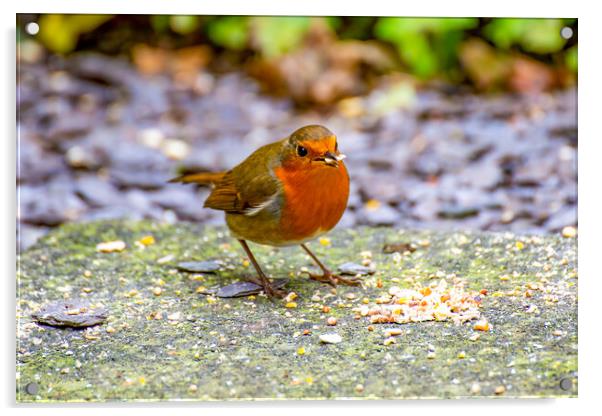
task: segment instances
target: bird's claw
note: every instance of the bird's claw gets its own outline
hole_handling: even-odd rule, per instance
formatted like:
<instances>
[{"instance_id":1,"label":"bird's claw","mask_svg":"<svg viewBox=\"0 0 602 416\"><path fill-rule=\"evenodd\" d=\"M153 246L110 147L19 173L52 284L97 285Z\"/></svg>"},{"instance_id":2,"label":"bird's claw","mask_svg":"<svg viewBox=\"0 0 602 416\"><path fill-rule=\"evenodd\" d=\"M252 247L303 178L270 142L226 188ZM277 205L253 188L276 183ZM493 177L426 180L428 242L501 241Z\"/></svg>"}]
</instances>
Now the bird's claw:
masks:
<instances>
[{"instance_id":1,"label":"bird's claw","mask_svg":"<svg viewBox=\"0 0 602 416\"><path fill-rule=\"evenodd\" d=\"M361 278L355 277L345 278L341 276L328 271L321 274L315 274L308 271L302 271L303 274L307 274L311 280L313 280L324 283L328 284L333 287L335 287L340 284L350 286L361 286L362 281Z\"/></svg>"},{"instance_id":2,"label":"bird's claw","mask_svg":"<svg viewBox=\"0 0 602 416\"><path fill-rule=\"evenodd\" d=\"M283 298L287 296L287 292L277 288L270 284L269 282L264 284L261 280L250 277L246 280L257 285L261 287L268 298Z\"/></svg>"}]
</instances>

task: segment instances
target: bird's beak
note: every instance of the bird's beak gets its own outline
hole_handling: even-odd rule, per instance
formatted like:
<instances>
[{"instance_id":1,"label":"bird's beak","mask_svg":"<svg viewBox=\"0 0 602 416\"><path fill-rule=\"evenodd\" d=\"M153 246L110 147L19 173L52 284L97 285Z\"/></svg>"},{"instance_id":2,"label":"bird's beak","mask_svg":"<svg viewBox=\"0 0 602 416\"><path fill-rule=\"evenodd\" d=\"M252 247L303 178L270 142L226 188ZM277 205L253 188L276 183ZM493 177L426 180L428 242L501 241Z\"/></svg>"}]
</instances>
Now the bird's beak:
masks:
<instances>
[{"instance_id":1,"label":"bird's beak","mask_svg":"<svg viewBox=\"0 0 602 416\"><path fill-rule=\"evenodd\" d=\"M342 154L336 155L331 152L326 152L322 157L315 159L321 161L322 161L327 165L335 167L338 167L338 162L343 160L346 156L347 155Z\"/></svg>"}]
</instances>

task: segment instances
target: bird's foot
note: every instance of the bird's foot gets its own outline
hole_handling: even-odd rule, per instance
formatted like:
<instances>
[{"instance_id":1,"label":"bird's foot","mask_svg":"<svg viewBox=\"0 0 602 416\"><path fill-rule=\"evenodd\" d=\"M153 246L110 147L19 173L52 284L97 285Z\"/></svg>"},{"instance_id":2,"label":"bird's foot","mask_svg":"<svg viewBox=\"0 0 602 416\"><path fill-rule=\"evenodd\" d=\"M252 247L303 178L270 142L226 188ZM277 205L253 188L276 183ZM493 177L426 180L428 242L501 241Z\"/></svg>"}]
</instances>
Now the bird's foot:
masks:
<instances>
[{"instance_id":1,"label":"bird's foot","mask_svg":"<svg viewBox=\"0 0 602 416\"><path fill-rule=\"evenodd\" d=\"M246 280L257 285L258 286L262 287L264 293L270 298L284 298L287 294L287 292L273 286L266 277L265 282L259 279L252 277L248 277Z\"/></svg>"},{"instance_id":2,"label":"bird's foot","mask_svg":"<svg viewBox=\"0 0 602 416\"><path fill-rule=\"evenodd\" d=\"M307 274L311 280L313 280L324 283L328 284L333 287L335 287L340 284L350 286L361 286L362 281L361 278L355 277L345 278L339 275L335 274L328 270L327 270L322 274L315 274L308 271L304 271L301 273Z\"/></svg>"}]
</instances>

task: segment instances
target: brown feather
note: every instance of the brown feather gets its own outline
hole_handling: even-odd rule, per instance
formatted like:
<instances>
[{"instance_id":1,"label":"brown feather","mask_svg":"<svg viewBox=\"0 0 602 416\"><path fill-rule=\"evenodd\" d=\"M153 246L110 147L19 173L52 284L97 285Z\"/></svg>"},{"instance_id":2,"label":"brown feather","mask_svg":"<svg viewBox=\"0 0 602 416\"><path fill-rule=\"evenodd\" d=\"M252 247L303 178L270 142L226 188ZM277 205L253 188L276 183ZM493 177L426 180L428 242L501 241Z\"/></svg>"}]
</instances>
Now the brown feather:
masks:
<instances>
[{"instance_id":1,"label":"brown feather","mask_svg":"<svg viewBox=\"0 0 602 416\"><path fill-rule=\"evenodd\" d=\"M260 206L275 196L280 189L278 182L274 176L270 164L278 161L278 154L282 146L282 142L276 142L260 148L233 169L224 174L222 179L218 182L205 202L204 206L212 209L221 210L234 214L247 214L255 208Z\"/></svg>"},{"instance_id":2,"label":"brown feather","mask_svg":"<svg viewBox=\"0 0 602 416\"><path fill-rule=\"evenodd\" d=\"M171 183L193 183L206 185L215 184L221 181L226 174L226 172L202 172L200 173L188 174L177 177L168 181Z\"/></svg>"}]
</instances>

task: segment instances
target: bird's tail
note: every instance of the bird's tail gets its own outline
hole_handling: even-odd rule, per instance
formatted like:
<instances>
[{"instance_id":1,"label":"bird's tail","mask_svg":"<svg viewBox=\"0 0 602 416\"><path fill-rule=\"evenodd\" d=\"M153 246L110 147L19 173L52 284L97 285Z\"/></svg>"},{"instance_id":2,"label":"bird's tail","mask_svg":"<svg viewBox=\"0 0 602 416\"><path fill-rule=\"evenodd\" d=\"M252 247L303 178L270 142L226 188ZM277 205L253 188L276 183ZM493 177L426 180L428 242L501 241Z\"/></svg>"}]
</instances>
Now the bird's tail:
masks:
<instances>
[{"instance_id":1,"label":"bird's tail","mask_svg":"<svg viewBox=\"0 0 602 416\"><path fill-rule=\"evenodd\" d=\"M221 181L224 176L226 172L203 172L199 173L187 174L169 180L170 183L182 183L186 184L189 183L193 183L205 185L210 185L215 184Z\"/></svg>"}]
</instances>

